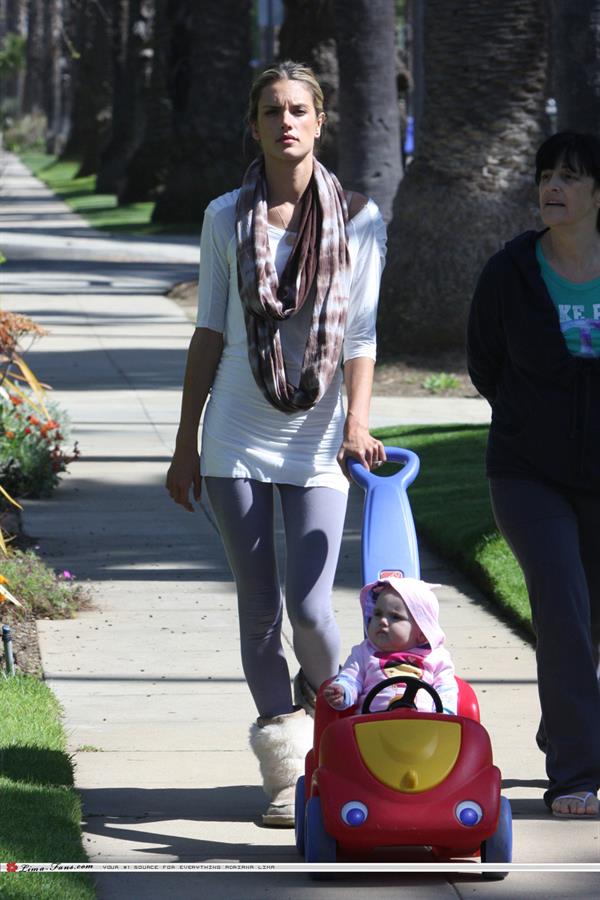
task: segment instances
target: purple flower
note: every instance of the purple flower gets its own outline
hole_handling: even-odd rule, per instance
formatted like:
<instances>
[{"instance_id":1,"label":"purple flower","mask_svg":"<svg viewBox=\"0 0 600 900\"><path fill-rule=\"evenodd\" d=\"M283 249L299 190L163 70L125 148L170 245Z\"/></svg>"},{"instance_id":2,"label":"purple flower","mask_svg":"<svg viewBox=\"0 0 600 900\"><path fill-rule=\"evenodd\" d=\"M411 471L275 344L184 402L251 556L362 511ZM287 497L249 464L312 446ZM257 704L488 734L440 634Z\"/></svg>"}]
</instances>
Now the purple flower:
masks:
<instances>
[{"instance_id":1,"label":"purple flower","mask_svg":"<svg viewBox=\"0 0 600 900\"><path fill-rule=\"evenodd\" d=\"M65 570L61 573L62 577L66 580L71 580L73 577L71 573L67 570Z\"/></svg>"}]
</instances>

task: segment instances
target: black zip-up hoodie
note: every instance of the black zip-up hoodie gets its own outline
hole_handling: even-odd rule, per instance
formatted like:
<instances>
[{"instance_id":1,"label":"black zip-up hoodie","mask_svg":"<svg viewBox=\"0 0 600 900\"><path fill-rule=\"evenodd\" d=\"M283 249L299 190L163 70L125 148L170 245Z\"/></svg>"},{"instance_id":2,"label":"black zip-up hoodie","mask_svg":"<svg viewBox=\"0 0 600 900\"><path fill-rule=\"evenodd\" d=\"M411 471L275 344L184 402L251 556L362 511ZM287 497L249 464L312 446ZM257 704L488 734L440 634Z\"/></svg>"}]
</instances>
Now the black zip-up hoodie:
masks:
<instances>
[{"instance_id":1,"label":"black zip-up hoodie","mask_svg":"<svg viewBox=\"0 0 600 900\"><path fill-rule=\"evenodd\" d=\"M600 359L575 357L569 351L560 328L558 314L543 281L535 253L536 242L544 232L527 231L512 240L488 261L480 276L471 306L467 336L467 354L469 371L475 387L492 405L492 417L486 457L488 476L508 475L533 478L572 489L600 494Z\"/></svg>"}]
</instances>

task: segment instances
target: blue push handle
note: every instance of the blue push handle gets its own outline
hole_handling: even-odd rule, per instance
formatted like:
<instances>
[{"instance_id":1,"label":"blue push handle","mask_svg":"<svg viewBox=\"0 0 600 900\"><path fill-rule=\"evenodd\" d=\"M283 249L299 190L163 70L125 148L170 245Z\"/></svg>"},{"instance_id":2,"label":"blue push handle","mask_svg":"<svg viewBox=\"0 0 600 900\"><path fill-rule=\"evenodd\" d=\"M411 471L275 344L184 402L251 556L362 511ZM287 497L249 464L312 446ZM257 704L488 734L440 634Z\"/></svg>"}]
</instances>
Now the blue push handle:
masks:
<instances>
[{"instance_id":1,"label":"blue push handle","mask_svg":"<svg viewBox=\"0 0 600 900\"><path fill-rule=\"evenodd\" d=\"M417 477L420 467L420 461L417 454L407 449L391 446L385 448L387 462L404 463L403 469L386 478L396 481L406 490ZM365 467L357 460L353 458L347 458L347 466L349 473L354 481L365 490L380 483L380 477Z\"/></svg>"},{"instance_id":2,"label":"blue push handle","mask_svg":"<svg viewBox=\"0 0 600 900\"><path fill-rule=\"evenodd\" d=\"M378 476L353 459L347 459L348 470L352 478L365 492L362 522L361 554L362 584L374 582L382 576L382 572L400 571L406 577L420 578L420 564L415 526L406 490L418 475L420 464L417 454L407 449L395 447L385 447L387 461L405 464L399 471L390 476Z\"/></svg>"}]
</instances>

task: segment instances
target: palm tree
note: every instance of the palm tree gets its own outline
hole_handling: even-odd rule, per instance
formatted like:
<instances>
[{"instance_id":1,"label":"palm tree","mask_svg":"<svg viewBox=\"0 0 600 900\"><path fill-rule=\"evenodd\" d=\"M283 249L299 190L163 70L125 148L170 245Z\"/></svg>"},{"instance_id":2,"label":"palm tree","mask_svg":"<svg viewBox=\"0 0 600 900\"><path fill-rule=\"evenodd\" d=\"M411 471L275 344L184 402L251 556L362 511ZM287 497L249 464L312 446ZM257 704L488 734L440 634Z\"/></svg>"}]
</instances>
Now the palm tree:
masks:
<instances>
[{"instance_id":1,"label":"palm tree","mask_svg":"<svg viewBox=\"0 0 600 900\"><path fill-rule=\"evenodd\" d=\"M67 141L62 154L64 158L81 160L77 176L86 176L97 172L100 164L100 153L107 139L110 122L112 98L112 66L110 48L111 21L105 4L78 0L73 0L73 16L68 38L73 47L70 71L70 126Z\"/></svg>"},{"instance_id":2,"label":"palm tree","mask_svg":"<svg viewBox=\"0 0 600 900\"><path fill-rule=\"evenodd\" d=\"M380 346L385 353L463 348L466 315L476 277L485 259L518 231L531 226L534 201L532 182L534 151L543 133L547 59L547 32L544 0L512 0L501 3L482 3L478 0L428 0L425 10L425 96L418 151L397 192L389 235L388 261L384 275L380 313Z\"/></svg>"},{"instance_id":3,"label":"palm tree","mask_svg":"<svg viewBox=\"0 0 600 900\"><path fill-rule=\"evenodd\" d=\"M69 88L71 61L73 50L69 45L67 36L70 28L73 9L71 0L47 0L46 8L47 22L46 33L47 75L46 79L47 93L46 107L47 119L46 149L49 154L61 155L68 132L68 120L70 109L70 95Z\"/></svg>"},{"instance_id":4,"label":"palm tree","mask_svg":"<svg viewBox=\"0 0 600 900\"><path fill-rule=\"evenodd\" d=\"M170 36L167 19L167 0L152 0L152 11L151 71L148 90L145 97L144 131L140 144L127 164L122 185L119 194L119 203L130 203L146 199L151 196L157 187L165 182L170 154L172 130L172 106L168 88L168 69Z\"/></svg>"},{"instance_id":5,"label":"palm tree","mask_svg":"<svg viewBox=\"0 0 600 900\"><path fill-rule=\"evenodd\" d=\"M44 111L45 92L44 87L45 37L44 30L44 9L42 0L27 0L26 17L26 32L27 36L26 55L26 64L23 103L23 112L28 113Z\"/></svg>"},{"instance_id":6,"label":"palm tree","mask_svg":"<svg viewBox=\"0 0 600 900\"><path fill-rule=\"evenodd\" d=\"M201 5L192 0L170 0L168 8L172 32L170 80L174 119L171 165L164 191L159 194L153 215L155 222L200 222L210 199L239 185L244 165L243 150L244 122L251 71L251 16L252 0L205 0Z\"/></svg>"},{"instance_id":7,"label":"palm tree","mask_svg":"<svg viewBox=\"0 0 600 900\"><path fill-rule=\"evenodd\" d=\"M557 104L557 130L577 130L598 133L600 129L600 45L598 39L598 28L600 21L600 0L579 0L575 3L570 0L552 0L551 31L551 89Z\"/></svg>"},{"instance_id":8,"label":"palm tree","mask_svg":"<svg viewBox=\"0 0 600 900\"><path fill-rule=\"evenodd\" d=\"M143 128L145 59L144 55L146 32L146 8L142 0L112 0L112 114L110 139L101 153L96 183L96 192L118 194L125 180L127 165L139 144Z\"/></svg>"},{"instance_id":9,"label":"palm tree","mask_svg":"<svg viewBox=\"0 0 600 900\"><path fill-rule=\"evenodd\" d=\"M313 69L323 90L327 120L319 141L318 156L321 162L328 168L334 171L338 169L337 139L339 120L337 101L338 83L339 79L335 21L333 7L333 0L284 0L284 18L279 34L279 60L290 59L307 64Z\"/></svg>"},{"instance_id":10,"label":"palm tree","mask_svg":"<svg viewBox=\"0 0 600 900\"><path fill-rule=\"evenodd\" d=\"M386 221L391 218L392 204L402 173L400 145L400 124L396 80L395 0L335 0L334 4L337 36L339 69L339 106L340 120L338 140L339 176L345 187L360 191L372 197L377 202Z\"/></svg>"}]
</instances>

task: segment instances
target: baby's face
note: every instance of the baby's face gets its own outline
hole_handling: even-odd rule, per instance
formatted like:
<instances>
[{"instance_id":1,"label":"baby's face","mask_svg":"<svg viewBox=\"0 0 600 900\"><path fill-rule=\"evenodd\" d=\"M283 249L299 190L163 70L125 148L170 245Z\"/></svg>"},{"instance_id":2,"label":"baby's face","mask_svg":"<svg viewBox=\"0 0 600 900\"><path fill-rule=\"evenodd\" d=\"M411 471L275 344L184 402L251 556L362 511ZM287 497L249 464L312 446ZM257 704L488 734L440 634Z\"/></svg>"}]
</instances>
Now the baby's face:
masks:
<instances>
[{"instance_id":1,"label":"baby's face","mask_svg":"<svg viewBox=\"0 0 600 900\"><path fill-rule=\"evenodd\" d=\"M373 614L368 626L368 636L370 640L378 649L390 651L400 651L409 649L425 641L424 637L407 608L403 599L392 589L388 588L382 591L377 597Z\"/></svg>"}]
</instances>

